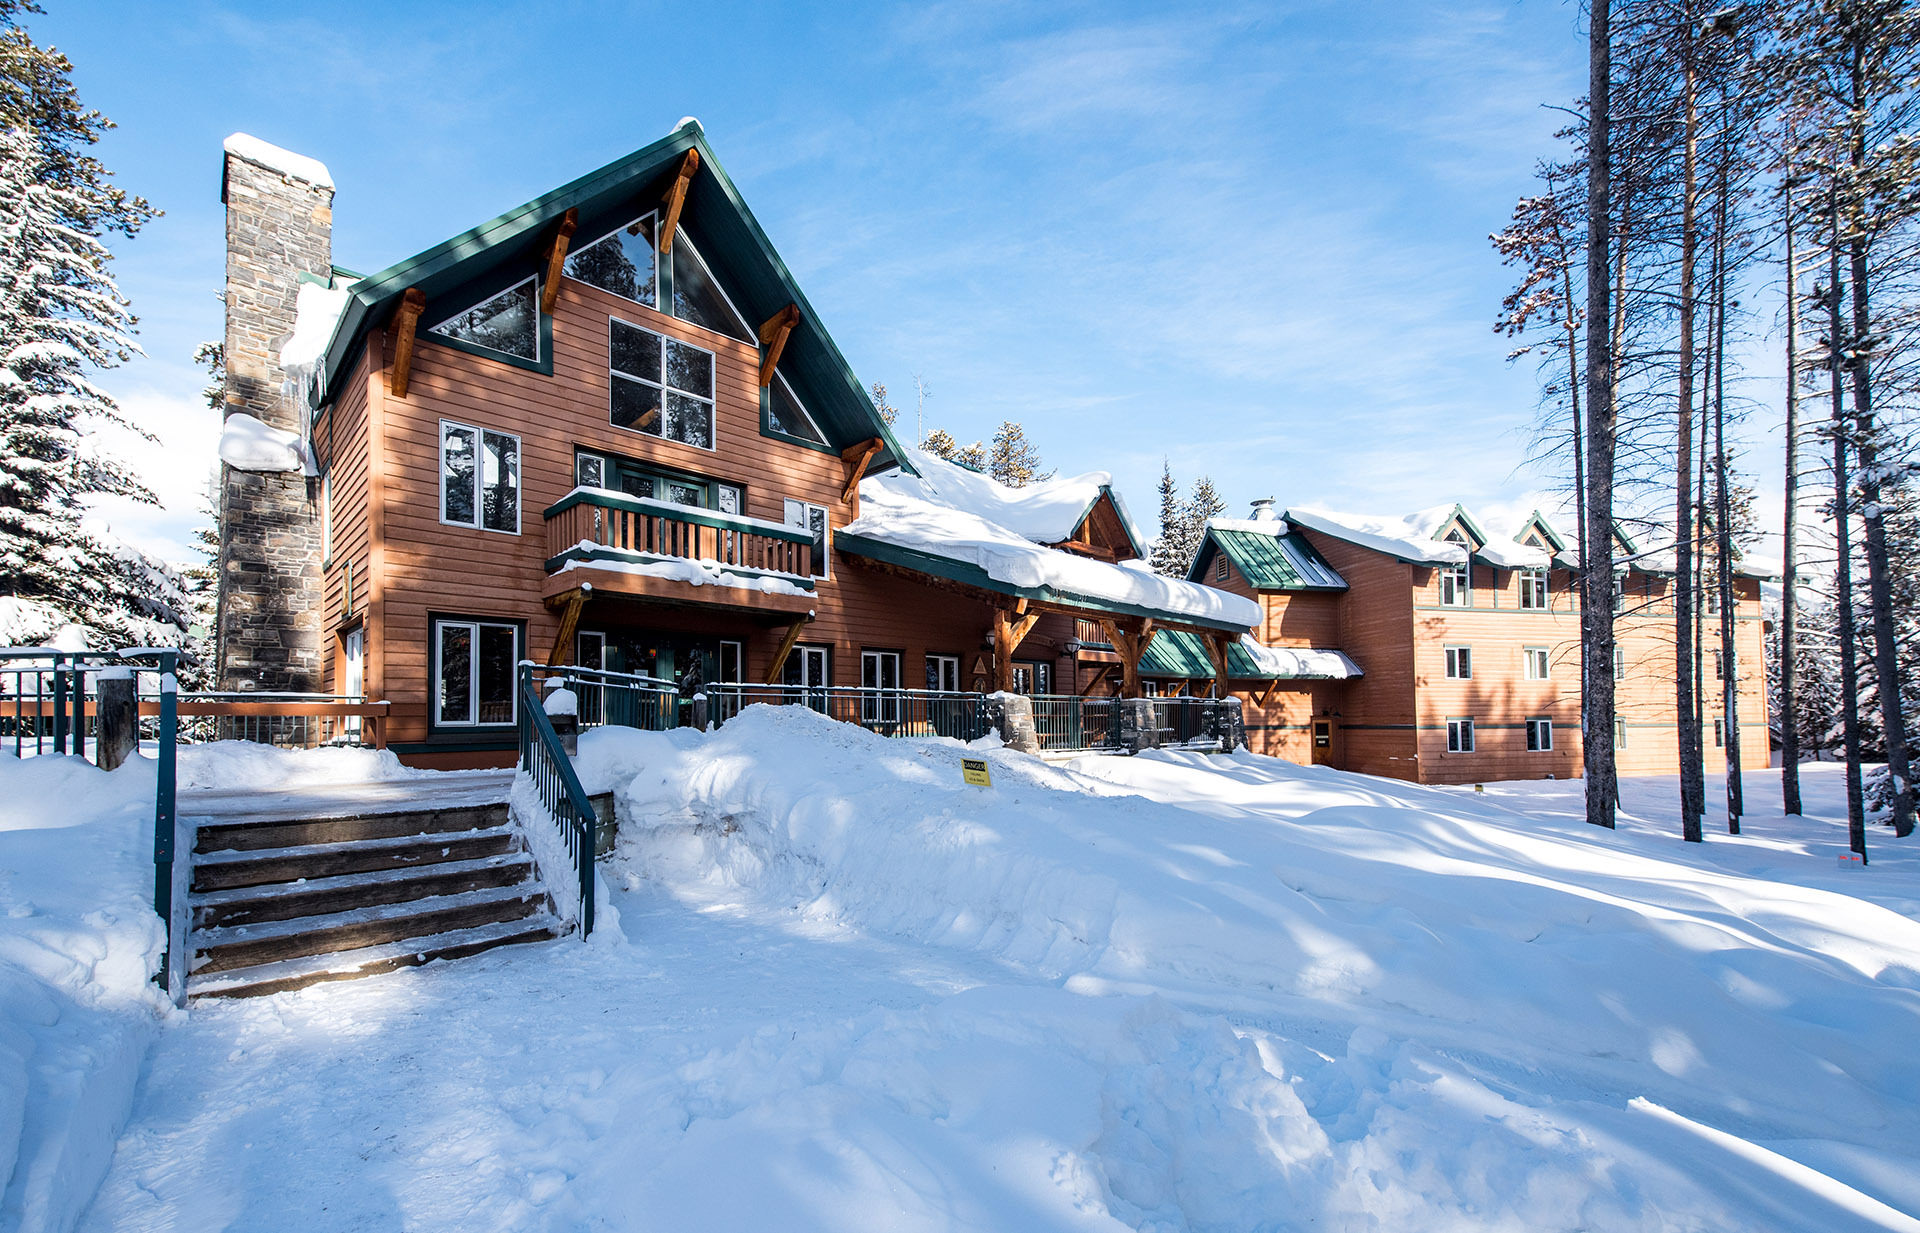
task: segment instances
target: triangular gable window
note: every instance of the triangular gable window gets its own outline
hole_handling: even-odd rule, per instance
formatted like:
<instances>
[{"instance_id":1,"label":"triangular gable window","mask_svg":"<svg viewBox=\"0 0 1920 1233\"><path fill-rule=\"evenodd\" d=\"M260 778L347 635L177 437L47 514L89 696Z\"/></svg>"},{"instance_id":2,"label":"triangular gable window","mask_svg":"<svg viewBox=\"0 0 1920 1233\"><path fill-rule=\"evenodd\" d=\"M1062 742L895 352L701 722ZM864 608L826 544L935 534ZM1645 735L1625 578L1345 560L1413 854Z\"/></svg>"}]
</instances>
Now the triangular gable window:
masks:
<instances>
[{"instance_id":1,"label":"triangular gable window","mask_svg":"<svg viewBox=\"0 0 1920 1233\"><path fill-rule=\"evenodd\" d=\"M683 231L676 232L672 258L673 316L746 342L754 342L752 332L719 286Z\"/></svg>"},{"instance_id":2,"label":"triangular gable window","mask_svg":"<svg viewBox=\"0 0 1920 1233\"><path fill-rule=\"evenodd\" d=\"M652 307L657 305L657 286L656 217L649 214L572 253L566 260L565 271L568 276L625 299Z\"/></svg>"},{"instance_id":3,"label":"triangular gable window","mask_svg":"<svg viewBox=\"0 0 1920 1233\"><path fill-rule=\"evenodd\" d=\"M1538 532L1534 531L1529 534L1523 542L1525 546L1544 550L1547 546L1542 540Z\"/></svg>"},{"instance_id":4,"label":"triangular gable window","mask_svg":"<svg viewBox=\"0 0 1920 1233\"><path fill-rule=\"evenodd\" d=\"M768 388L768 427L770 431L821 445L827 444L824 434L791 390L783 376L776 371L774 380Z\"/></svg>"},{"instance_id":5,"label":"triangular gable window","mask_svg":"<svg viewBox=\"0 0 1920 1233\"><path fill-rule=\"evenodd\" d=\"M431 328L429 332L467 345L534 362L539 362L539 320L536 278L531 277L490 297Z\"/></svg>"}]
</instances>

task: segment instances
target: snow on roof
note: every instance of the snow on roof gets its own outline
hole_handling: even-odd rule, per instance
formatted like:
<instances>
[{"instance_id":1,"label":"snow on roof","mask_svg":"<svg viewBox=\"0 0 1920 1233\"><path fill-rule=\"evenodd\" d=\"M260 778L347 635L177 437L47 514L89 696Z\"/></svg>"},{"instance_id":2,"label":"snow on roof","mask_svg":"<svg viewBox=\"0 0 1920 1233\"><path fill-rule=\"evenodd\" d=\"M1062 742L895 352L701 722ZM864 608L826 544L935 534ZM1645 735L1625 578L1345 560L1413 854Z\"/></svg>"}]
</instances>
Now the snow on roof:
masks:
<instances>
[{"instance_id":1,"label":"snow on roof","mask_svg":"<svg viewBox=\"0 0 1920 1233\"><path fill-rule=\"evenodd\" d=\"M306 466L306 450L299 434L270 426L252 415L242 412L229 415L224 422L219 445L219 456L228 466L241 471L276 473L302 472Z\"/></svg>"},{"instance_id":2,"label":"snow on roof","mask_svg":"<svg viewBox=\"0 0 1920 1233\"><path fill-rule=\"evenodd\" d=\"M1482 562L1506 569L1544 568L1552 564L1553 551L1520 544L1516 539L1532 521L1532 511L1518 521L1499 516L1484 522L1462 506L1446 503L1399 517L1342 513L1309 506L1287 509L1284 520L1411 562L1454 565L1466 561L1466 548L1435 537L1459 512L1486 532L1487 542L1472 552ZM1249 528L1264 529L1261 524L1248 524Z\"/></svg>"},{"instance_id":3,"label":"snow on roof","mask_svg":"<svg viewBox=\"0 0 1920 1233\"><path fill-rule=\"evenodd\" d=\"M279 362L285 376L289 396L304 394L308 406L325 394L324 360L350 297L350 289L356 280L344 280L334 287L325 287L313 282L302 282L298 288L294 329L279 351Z\"/></svg>"},{"instance_id":4,"label":"snow on roof","mask_svg":"<svg viewBox=\"0 0 1920 1233\"><path fill-rule=\"evenodd\" d=\"M672 580L696 586L711 585L778 595L809 597L815 592L794 582L764 574L735 573L713 559L693 560L676 558L647 561L626 561L597 557L568 560L556 573L578 570L596 570ZM599 551L606 547L589 540L583 540L574 547L586 551Z\"/></svg>"},{"instance_id":5,"label":"snow on roof","mask_svg":"<svg viewBox=\"0 0 1920 1233\"><path fill-rule=\"evenodd\" d=\"M1311 678L1334 679L1351 679L1364 675L1362 669L1342 651L1335 649L1272 647L1261 644L1248 634L1240 636L1240 644L1260 669L1283 679Z\"/></svg>"},{"instance_id":6,"label":"snow on roof","mask_svg":"<svg viewBox=\"0 0 1920 1233\"><path fill-rule=\"evenodd\" d=\"M334 187L334 182L327 167L318 160L286 150L245 133L234 133L225 139L223 146L225 152L272 170L330 189Z\"/></svg>"},{"instance_id":7,"label":"snow on roof","mask_svg":"<svg viewBox=\"0 0 1920 1233\"><path fill-rule=\"evenodd\" d=\"M1086 510L1110 479L1106 473L1095 472L1015 489L922 451L905 450L920 477L894 472L861 481L861 516L842 532L980 568L995 581L1022 588L1046 587L1083 597L1242 626L1257 625L1262 613L1253 601L1205 586L1157 575L1141 561L1110 563L1044 546L1069 538Z\"/></svg>"}]
</instances>

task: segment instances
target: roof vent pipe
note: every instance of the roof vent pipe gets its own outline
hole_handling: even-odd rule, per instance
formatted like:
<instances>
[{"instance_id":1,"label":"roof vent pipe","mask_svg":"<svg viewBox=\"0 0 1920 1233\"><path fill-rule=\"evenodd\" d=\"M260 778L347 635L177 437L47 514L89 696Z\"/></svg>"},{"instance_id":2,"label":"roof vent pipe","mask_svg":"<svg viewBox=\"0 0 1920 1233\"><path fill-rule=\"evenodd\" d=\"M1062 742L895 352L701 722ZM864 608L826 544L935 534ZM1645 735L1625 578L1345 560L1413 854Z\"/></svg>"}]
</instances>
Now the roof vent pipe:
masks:
<instances>
[{"instance_id":1,"label":"roof vent pipe","mask_svg":"<svg viewBox=\"0 0 1920 1233\"><path fill-rule=\"evenodd\" d=\"M1251 501L1253 521L1266 522L1278 521L1278 516L1273 509L1274 499L1270 497L1257 499Z\"/></svg>"}]
</instances>

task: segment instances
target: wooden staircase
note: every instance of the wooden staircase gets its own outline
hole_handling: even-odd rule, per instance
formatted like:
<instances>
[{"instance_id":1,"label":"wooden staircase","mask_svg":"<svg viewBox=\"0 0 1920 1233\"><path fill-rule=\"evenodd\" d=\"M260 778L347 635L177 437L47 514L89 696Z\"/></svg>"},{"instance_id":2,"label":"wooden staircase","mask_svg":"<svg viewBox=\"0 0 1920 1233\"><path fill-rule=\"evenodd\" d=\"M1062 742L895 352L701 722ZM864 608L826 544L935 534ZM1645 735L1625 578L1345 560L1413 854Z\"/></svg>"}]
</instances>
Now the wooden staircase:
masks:
<instances>
[{"instance_id":1,"label":"wooden staircase","mask_svg":"<svg viewBox=\"0 0 1920 1233\"><path fill-rule=\"evenodd\" d=\"M396 800L391 809L295 820L266 814L207 818L198 824L190 893L189 996L246 996L273 993L481 952L498 946L554 938L562 934L531 856L525 851L503 801L421 809Z\"/></svg>"}]
</instances>

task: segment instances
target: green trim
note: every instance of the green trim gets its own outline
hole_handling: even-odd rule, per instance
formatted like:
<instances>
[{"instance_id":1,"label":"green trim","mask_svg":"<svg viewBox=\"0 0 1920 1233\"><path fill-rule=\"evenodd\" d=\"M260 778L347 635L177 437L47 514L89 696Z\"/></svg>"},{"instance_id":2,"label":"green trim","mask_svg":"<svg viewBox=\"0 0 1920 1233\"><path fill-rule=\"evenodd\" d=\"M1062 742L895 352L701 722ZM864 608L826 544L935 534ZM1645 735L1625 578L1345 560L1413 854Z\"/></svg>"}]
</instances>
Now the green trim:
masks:
<instances>
[{"instance_id":1,"label":"green trim","mask_svg":"<svg viewBox=\"0 0 1920 1233\"><path fill-rule=\"evenodd\" d=\"M603 545L598 545L589 550L574 546L547 560L545 570L550 575L559 572L562 567L571 562L592 563L602 561L636 564L648 564L674 562L700 563L687 558L640 552ZM723 572L736 575L777 579L810 591L814 589L813 579L798 575L739 566L726 565L718 567Z\"/></svg>"},{"instance_id":2,"label":"green trim","mask_svg":"<svg viewBox=\"0 0 1920 1233\"><path fill-rule=\"evenodd\" d=\"M417 331L415 340L549 376L553 375L551 326L551 317L542 314L540 328L540 344L542 360L535 361L445 336L430 330Z\"/></svg>"},{"instance_id":3,"label":"green trim","mask_svg":"<svg viewBox=\"0 0 1920 1233\"><path fill-rule=\"evenodd\" d=\"M1490 542L1490 538L1466 509L1463 504L1456 503L1452 511L1441 523L1431 538L1437 542L1447 542L1441 534L1449 524L1457 519L1477 542L1469 546L1471 551L1477 553Z\"/></svg>"},{"instance_id":4,"label":"green trim","mask_svg":"<svg viewBox=\"0 0 1920 1233\"><path fill-rule=\"evenodd\" d=\"M980 567L912 549L908 549L842 530L833 534L834 548L939 578L1014 597L1073 606L1099 612L1174 621L1237 634L1247 632L1247 626L1204 617L1112 601L1048 587L1018 587L992 578Z\"/></svg>"},{"instance_id":5,"label":"green trim","mask_svg":"<svg viewBox=\"0 0 1920 1233\"><path fill-rule=\"evenodd\" d=\"M813 543L813 536L809 531L752 520L712 510L661 502L649 502L615 493L574 491L543 511L543 517L549 519L577 505L585 504L622 509L651 516L667 517L719 529L762 535L797 543Z\"/></svg>"},{"instance_id":6,"label":"green trim","mask_svg":"<svg viewBox=\"0 0 1920 1233\"><path fill-rule=\"evenodd\" d=\"M553 372L552 314L538 313L537 306L539 359L534 360L475 344L439 333L436 327L422 326L415 331L416 342L425 342L548 376ZM473 308L527 281L530 275L534 284L534 302L538 306L545 274L537 270L530 273L509 266L503 279L498 271L491 276L451 289L439 299L466 303L466 308ZM428 310L443 321L467 309L455 309L442 316L429 301Z\"/></svg>"},{"instance_id":7,"label":"green trim","mask_svg":"<svg viewBox=\"0 0 1920 1233\"><path fill-rule=\"evenodd\" d=\"M1112 502L1116 516L1135 558L1144 558L1147 554L1145 548L1138 540L1129 524L1130 520L1122 511L1119 499L1114 495L1111 484L1102 484L1093 499L1089 502L1075 522L1073 530L1076 535L1080 527L1084 525L1103 497Z\"/></svg>"}]
</instances>

